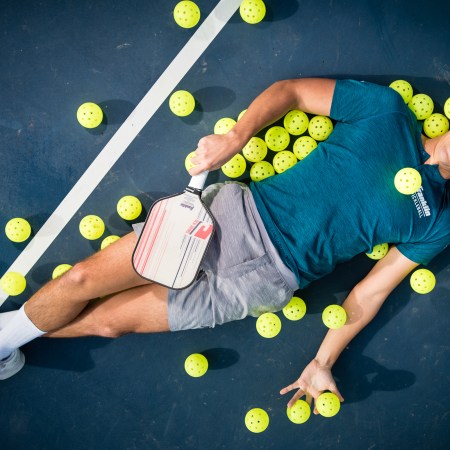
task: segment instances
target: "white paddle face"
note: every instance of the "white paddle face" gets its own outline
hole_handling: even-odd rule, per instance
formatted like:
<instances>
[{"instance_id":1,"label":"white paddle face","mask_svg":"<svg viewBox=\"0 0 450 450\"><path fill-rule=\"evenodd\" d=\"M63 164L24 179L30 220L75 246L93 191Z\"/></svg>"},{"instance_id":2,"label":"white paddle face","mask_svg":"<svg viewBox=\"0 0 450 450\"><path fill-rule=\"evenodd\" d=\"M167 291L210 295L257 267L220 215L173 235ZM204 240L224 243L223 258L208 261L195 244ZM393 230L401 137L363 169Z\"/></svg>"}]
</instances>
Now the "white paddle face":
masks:
<instances>
[{"instance_id":1,"label":"white paddle face","mask_svg":"<svg viewBox=\"0 0 450 450\"><path fill-rule=\"evenodd\" d=\"M158 201L154 204L148 216L133 255L133 266L138 274L149 280L174 289L181 289L191 284L195 279L202 260L214 231L214 221L210 213L200 200L199 195L187 192L174 196L165 198Z\"/></svg>"}]
</instances>

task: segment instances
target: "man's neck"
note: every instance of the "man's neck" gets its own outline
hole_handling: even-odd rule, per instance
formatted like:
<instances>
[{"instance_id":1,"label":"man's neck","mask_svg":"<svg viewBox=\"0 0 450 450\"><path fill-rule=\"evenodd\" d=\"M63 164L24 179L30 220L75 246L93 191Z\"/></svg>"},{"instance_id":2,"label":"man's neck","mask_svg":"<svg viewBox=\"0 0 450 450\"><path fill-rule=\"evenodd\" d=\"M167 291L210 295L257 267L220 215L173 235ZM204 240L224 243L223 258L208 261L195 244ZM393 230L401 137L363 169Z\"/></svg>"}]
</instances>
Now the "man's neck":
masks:
<instances>
[{"instance_id":1,"label":"man's neck","mask_svg":"<svg viewBox=\"0 0 450 450\"><path fill-rule=\"evenodd\" d=\"M450 179L450 171L447 167L443 167L439 162L436 157L435 153L436 147L441 137L440 136L433 138L427 138L422 134L422 143L427 154L431 155L425 162L424 164L433 165L437 165L440 173L442 177L446 179Z\"/></svg>"}]
</instances>

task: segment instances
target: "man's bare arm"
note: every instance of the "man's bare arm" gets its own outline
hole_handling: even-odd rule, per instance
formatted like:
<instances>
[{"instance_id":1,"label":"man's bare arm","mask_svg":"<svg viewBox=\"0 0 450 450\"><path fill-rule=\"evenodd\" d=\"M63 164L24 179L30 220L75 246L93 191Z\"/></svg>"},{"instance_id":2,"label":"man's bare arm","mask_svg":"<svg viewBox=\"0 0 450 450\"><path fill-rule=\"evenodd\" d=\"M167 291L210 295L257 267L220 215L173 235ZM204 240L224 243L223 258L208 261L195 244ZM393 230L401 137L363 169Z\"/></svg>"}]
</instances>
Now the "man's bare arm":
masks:
<instances>
[{"instance_id":1,"label":"man's bare arm","mask_svg":"<svg viewBox=\"0 0 450 450\"><path fill-rule=\"evenodd\" d=\"M288 404L293 405L297 399L306 394L316 399L324 391L329 390L335 393L343 400L336 386L330 370L341 353L352 339L373 319L388 296L395 288L418 264L410 260L398 251L396 247L392 247L386 256L378 262L364 279L356 285L342 305L347 313L348 319L345 326L336 330L329 329L314 359L307 367L296 382L285 388L280 392L283 394L295 389L299 389Z\"/></svg>"},{"instance_id":2,"label":"man's bare arm","mask_svg":"<svg viewBox=\"0 0 450 450\"><path fill-rule=\"evenodd\" d=\"M195 175L207 170L213 170L219 168L241 150L249 140L263 128L269 125L285 115L290 110L297 109L317 115L329 115L335 86L335 80L315 78L298 79L278 81L260 94L251 104L244 115L231 131L224 135L210 135L201 139L196 150L196 155L191 161L197 166L190 170L191 175Z\"/></svg>"}]
</instances>

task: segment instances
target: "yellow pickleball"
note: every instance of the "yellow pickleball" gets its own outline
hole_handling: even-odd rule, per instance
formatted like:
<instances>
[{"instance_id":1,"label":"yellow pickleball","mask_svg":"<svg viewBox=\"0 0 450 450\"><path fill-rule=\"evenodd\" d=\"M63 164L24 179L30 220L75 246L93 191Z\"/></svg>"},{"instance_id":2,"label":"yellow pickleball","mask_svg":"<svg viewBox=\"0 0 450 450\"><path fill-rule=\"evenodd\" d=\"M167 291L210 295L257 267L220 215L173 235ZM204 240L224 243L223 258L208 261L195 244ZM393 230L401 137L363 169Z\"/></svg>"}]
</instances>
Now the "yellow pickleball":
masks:
<instances>
[{"instance_id":1,"label":"yellow pickleball","mask_svg":"<svg viewBox=\"0 0 450 450\"><path fill-rule=\"evenodd\" d=\"M169 99L169 107L172 113L180 117L184 117L190 115L194 111L195 107L195 100L192 94L185 90L181 90L173 92Z\"/></svg>"},{"instance_id":2,"label":"yellow pickleball","mask_svg":"<svg viewBox=\"0 0 450 450\"><path fill-rule=\"evenodd\" d=\"M181 1L175 6L173 14L175 22L182 28L191 28L197 25L200 19L200 10L198 6L194 2L190 1Z\"/></svg>"},{"instance_id":3,"label":"yellow pickleball","mask_svg":"<svg viewBox=\"0 0 450 450\"><path fill-rule=\"evenodd\" d=\"M81 105L80 105L77 111L77 119L80 124L84 127L89 129L94 128L100 125L103 119L103 113L101 109L97 104L91 102L87 102Z\"/></svg>"},{"instance_id":4,"label":"yellow pickleball","mask_svg":"<svg viewBox=\"0 0 450 450\"><path fill-rule=\"evenodd\" d=\"M294 154L291 151L286 150L278 152L274 157L273 160L273 165L274 169L277 173L281 173L287 170L295 165L298 161Z\"/></svg>"},{"instance_id":5,"label":"yellow pickleball","mask_svg":"<svg viewBox=\"0 0 450 450\"><path fill-rule=\"evenodd\" d=\"M128 195L123 197L118 201L117 206L117 211L120 217L126 220L133 220L137 218L141 214L142 210L142 204L140 200L134 196Z\"/></svg>"},{"instance_id":6,"label":"yellow pickleball","mask_svg":"<svg viewBox=\"0 0 450 450\"><path fill-rule=\"evenodd\" d=\"M333 130L333 124L330 118L323 116L314 116L310 121L308 127L308 131L310 136L317 141L323 141L327 139Z\"/></svg>"},{"instance_id":7,"label":"yellow pickleball","mask_svg":"<svg viewBox=\"0 0 450 450\"><path fill-rule=\"evenodd\" d=\"M308 136L300 136L294 143L293 148L293 152L297 159L300 160L304 159L307 156L318 146L317 142L312 137Z\"/></svg>"},{"instance_id":8,"label":"yellow pickleball","mask_svg":"<svg viewBox=\"0 0 450 450\"><path fill-rule=\"evenodd\" d=\"M239 121L243 116L247 110L248 109L244 109L238 116L237 121Z\"/></svg>"},{"instance_id":9,"label":"yellow pickleball","mask_svg":"<svg viewBox=\"0 0 450 450\"><path fill-rule=\"evenodd\" d=\"M404 100L405 104L408 104L411 100L413 96L413 89L410 83L404 80L397 80L393 82L389 85L389 86L402 96L403 100Z\"/></svg>"},{"instance_id":10,"label":"yellow pickleball","mask_svg":"<svg viewBox=\"0 0 450 450\"><path fill-rule=\"evenodd\" d=\"M229 118L220 118L216 123L214 127L214 134L225 134L229 132L234 126L236 123L235 119Z\"/></svg>"},{"instance_id":11,"label":"yellow pickleball","mask_svg":"<svg viewBox=\"0 0 450 450\"><path fill-rule=\"evenodd\" d=\"M207 372L208 368L208 361L205 356L201 354L196 353L190 355L186 358L184 366L187 373L192 377L201 377Z\"/></svg>"},{"instance_id":12,"label":"yellow pickleball","mask_svg":"<svg viewBox=\"0 0 450 450\"><path fill-rule=\"evenodd\" d=\"M445 134L449 129L449 121L445 115L438 113L434 113L424 121L423 129L425 133L428 137L433 138Z\"/></svg>"},{"instance_id":13,"label":"yellow pickleball","mask_svg":"<svg viewBox=\"0 0 450 450\"><path fill-rule=\"evenodd\" d=\"M434 107L434 103L430 96L423 94L417 94L412 97L410 102L408 103L408 107L412 110L418 120L424 120L429 117L433 113Z\"/></svg>"},{"instance_id":14,"label":"yellow pickleball","mask_svg":"<svg viewBox=\"0 0 450 450\"><path fill-rule=\"evenodd\" d=\"M303 299L298 297L294 296L289 302L282 310L285 317L290 320L295 321L302 319L306 313L306 305Z\"/></svg>"},{"instance_id":15,"label":"yellow pickleball","mask_svg":"<svg viewBox=\"0 0 450 450\"><path fill-rule=\"evenodd\" d=\"M394 184L397 190L401 193L405 195L412 195L418 191L422 184L422 179L420 173L416 169L410 168L403 168L396 173L394 180Z\"/></svg>"},{"instance_id":16,"label":"yellow pickleball","mask_svg":"<svg viewBox=\"0 0 450 450\"><path fill-rule=\"evenodd\" d=\"M13 218L6 223L5 229L5 233L8 239L14 242L18 243L23 242L29 238L31 234L31 227L28 221L22 218Z\"/></svg>"},{"instance_id":17,"label":"yellow pickleball","mask_svg":"<svg viewBox=\"0 0 450 450\"><path fill-rule=\"evenodd\" d=\"M275 171L271 163L266 161L260 161L253 164L250 170L250 177L252 181L257 182L269 177L275 175Z\"/></svg>"},{"instance_id":18,"label":"yellow pickleball","mask_svg":"<svg viewBox=\"0 0 450 450\"><path fill-rule=\"evenodd\" d=\"M444 105L444 113L447 118L450 119L450 96L446 101Z\"/></svg>"},{"instance_id":19,"label":"yellow pickleball","mask_svg":"<svg viewBox=\"0 0 450 450\"><path fill-rule=\"evenodd\" d=\"M83 218L80 222L79 227L80 232L83 237L89 240L95 240L101 237L105 230L105 226L103 220L99 217L95 215L88 215Z\"/></svg>"},{"instance_id":20,"label":"yellow pickleball","mask_svg":"<svg viewBox=\"0 0 450 450\"><path fill-rule=\"evenodd\" d=\"M100 247L102 251L104 249L113 243L119 240L120 238L119 236L115 235L110 235L103 239Z\"/></svg>"},{"instance_id":21,"label":"yellow pickleball","mask_svg":"<svg viewBox=\"0 0 450 450\"><path fill-rule=\"evenodd\" d=\"M52 279L55 279L61 276L73 267L69 264L60 264L53 270L52 275Z\"/></svg>"},{"instance_id":22,"label":"yellow pickleball","mask_svg":"<svg viewBox=\"0 0 450 450\"><path fill-rule=\"evenodd\" d=\"M347 320L347 315L345 309L339 305L334 304L326 307L322 314L322 319L324 324L329 328L334 329L338 329L344 326Z\"/></svg>"},{"instance_id":23,"label":"yellow pickleball","mask_svg":"<svg viewBox=\"0 0 450 450\"><path fill-rule=\"evenodd\" d=\"M225 175L231 178L236 178L240 176L244 173L246 169L246 165L245 158L240 154L236 154L235 156L221 167L222 170Z\"/></svg>"},{"instance_id":24,"label":"yellow pickleball","mask_svg":"<svg viewBox=\"0 0 450 450\"><path fill-rule=\"evenodd\" d=\"M389 249L389 247L388 243L383 243L381 244L375 245L370 253L366 253L367 256L371 259L375 260L379 260L383 258L387 253Z\"/></svg>"},{"instance_id":25,"label":"yellow pickleball","mask_svg":"<svg viewBox=\"0 0 450 450\"><path fill-rule=\"evenodd\" d=\"M266 411L260 408L253 408L246 413L245 420L245 424L248 430L254 433L258 433L262 432L266 430L269 424L269 417Z\"/></svg>"},{"instance_id":26,"label":"yellow pickleball","mask_svg":"<svg viewBox=\"0 0 450 450\"><path fill-rule=\"evenodd\" d=\"M21 294L25 290L26 286L26 281L25 277L21 274L17 272L6 272L0 280L0 287L4 292L10 296L16 296Z\"/></svg>"},{"instance_id":27,"label":"yellow pickleball","mask_svg":"<svg viewBox=\"0 0 450 450\"><path fill-rule=\"evenodd\" d=\"M277 315L272 313L264 313L260 316L259 316L256 322L256 328L258 332L262 337L267 338L272 338L278 335L281 330L281 321Z\"/></svg>"},{"instance_id":28,"label":"yellow pickleball","mask_svg":"<svg viewBox=\"0 0 450 450\"><path fill-rule=\"evenodd\" d=\"M308 117L306 113L300 110L292 110L287 113L283 120L284 128L292 135L298 136L306 132L308 128L309 122Z\"/></svg>"},{"instance_id":29,"label":"yellow pickleball","mask_svg":"<svg viewBox=\"0 0 450 450\"><path fill-rule=\"evenodd\" d=\"M419 269L414 271L410 278L410 283L413 290L418 293L422 294L426 294L432 291L436 284L436 279L434 274L430 270L426 269Z\"/></svg>"},{"instance_id":30,"label":"yellow pickleball","mask_svg":"<svg viewBox=\"0 0 450 450\"><path fill-rule=\"evenodd\" d=\"M310 418L311 410L310 406L306 401L302 400L297 400L295 404L291 407L287 409L287 415L290 421L296 424L302 424L306 422Z\"/></svg>"},{"instance_id":31,"label":"yellow pickleball","mask_svg":"<svg viewBox=\"0 0 450 450\"><path fill-rule=\"evenodd\" d=\"M269 128L265 134L265 141L269 149L275 151L281 151L285 149L289 144L290 140L290 136L287 130L280 126L274 126Z\"/></svg>"},{"instance_id":32,"label":"yellow pickleball","mask_svg":"<svg viewBox=\"0 0 450 450\"><path fill-rule=\"evenodd\" d=\"M242 150L244 156L248 161L253 162L257 162L262 161L266 157L267 153L267 146L264 140L258 137L252 137Z\"/></svg>"},{"instance_id":33,"label":"yellow pickleball","mask_svg":"<svg viewBox=\"0 0 450 450\"><path fill-rule=\"evenodd\" d=\"M319 396L316 401L316 408L320 415L324 417L332 417L336 415L339 411L341 406L339 398L333 393L329 392L325 392L320 395Z\"/></svg>"},{"instance_id":34,"label":"yellow pickleball","mask_svg":"<svg viewBox=\"0 0 450 450\"><path fill-rule=\"evenodd\" d=\"M256 24L260 22L264 19L266 12L266 8L264 2L261 0L243 0L240 6L240 14L242 19L246 22L250 24Z\"/></svg>"},{"instance_id":35,"label":"yellow pickleball","mask_svg":"<svg viewBox=\"0 0 450 450\"><path fill-rule=\"evenodd\" d=\"M194 165L191 160L195 155L195 151L192 151L186 156L185 161L185 167L187 171L188 171L194 167L195 167L195 163Z\"/></svg>"}]
</instances>

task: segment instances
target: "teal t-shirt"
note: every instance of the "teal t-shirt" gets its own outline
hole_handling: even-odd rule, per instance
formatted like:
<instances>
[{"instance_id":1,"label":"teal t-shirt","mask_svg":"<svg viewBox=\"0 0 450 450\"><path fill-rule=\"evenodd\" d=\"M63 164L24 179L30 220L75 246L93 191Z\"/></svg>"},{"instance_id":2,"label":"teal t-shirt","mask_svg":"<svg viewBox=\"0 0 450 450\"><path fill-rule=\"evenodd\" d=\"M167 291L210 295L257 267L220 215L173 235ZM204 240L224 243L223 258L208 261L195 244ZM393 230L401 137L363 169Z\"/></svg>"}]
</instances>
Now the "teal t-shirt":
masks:
<instances>
[{"instance_id":1,"label":"teal t-shirt","mask_svg":"<svg viewBox=\"0 0 450 450\"><path fill-rule=\"evenodd\" d=\"M428 158L421 141L421 129L415 117L398 94L390 88L364 82L343 80L336 83L330 116L337 121L333 133L304 159L283 173L256 183L251 183L251 189L259 212L270 237L285 263L296 275L300 288L331 272L337 264L348 260L362 252L370 252L375 245L383 243L395 244L401 253L416 263L426 264L450 243L450 214L448 184L440 174L437 165L423 164ZM399 170L406 167L416 168L422 176L422 188L415 195L402 195L394 187L394 177Z\"/></svg>"}]
</instances>

